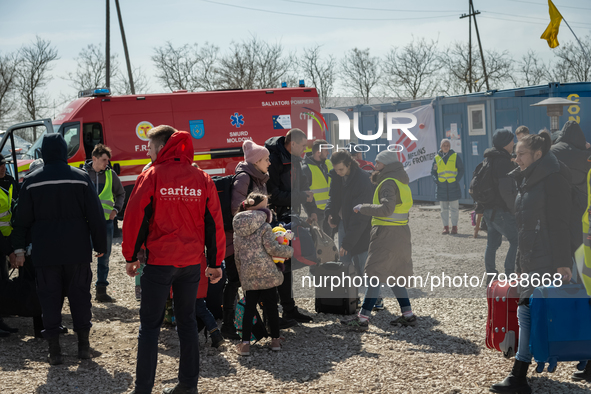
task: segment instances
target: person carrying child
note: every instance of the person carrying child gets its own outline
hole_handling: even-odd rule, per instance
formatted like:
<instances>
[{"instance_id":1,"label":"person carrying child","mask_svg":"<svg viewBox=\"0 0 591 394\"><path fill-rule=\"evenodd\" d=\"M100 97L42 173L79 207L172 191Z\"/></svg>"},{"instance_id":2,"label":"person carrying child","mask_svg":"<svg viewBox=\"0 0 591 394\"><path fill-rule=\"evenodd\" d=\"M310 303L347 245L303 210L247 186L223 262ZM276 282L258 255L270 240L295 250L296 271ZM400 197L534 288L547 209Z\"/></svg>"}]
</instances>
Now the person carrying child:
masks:
<instances>
[{"instance_id":1,"label":"person carrying child","mask_svg":"<svg viewBox=\"0 0 591 394\"><path fill-rule=\"evenodd\" d=\"M277 288L283 281L283 276L273 261L273 256L291 258L294 250L288 245L280 245L275 239L270 223L272 219L271 211L267 207L268 199L266 195L258 193L250 193L240 205L239 211L234 218L233 222L234 232L234 244L235 260L246 302L242 329L242 342L236 346L237 353L243 356L250 356L250 342L253 318L255 314L257 304L261 301L268 321L272 340L270 346L272 350L277 351L281 350L281 345L279 337L279 317L277 307Z\"/></svg>"}]
</instances>

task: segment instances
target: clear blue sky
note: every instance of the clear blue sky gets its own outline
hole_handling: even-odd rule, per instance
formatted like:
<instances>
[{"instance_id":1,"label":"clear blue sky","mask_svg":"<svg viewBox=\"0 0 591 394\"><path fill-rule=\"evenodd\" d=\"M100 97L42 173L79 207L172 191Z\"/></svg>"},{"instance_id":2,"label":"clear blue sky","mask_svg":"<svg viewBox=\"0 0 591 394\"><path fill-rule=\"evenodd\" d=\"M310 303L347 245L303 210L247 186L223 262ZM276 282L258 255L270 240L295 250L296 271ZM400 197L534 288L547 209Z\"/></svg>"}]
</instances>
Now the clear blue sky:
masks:
<instances>
[{"instance_id":1,"label":"clear blue sky","mask_svg":"<svg viewBox=\"0 0 591 394\"><path fill-rule=\"evenodd\" d=\"M217 0L213 1L193 0L120 0L132 65L142 67L150 78L151 91L163 91L154 77L154 69L150 58L154 48L170 40L175 46L196 42L200 44L209 41L224 50L233 41L239 41L252 35L270 42L281 42L287 51L300 51L305 47L321 44L325 52L340 57L352 47L369 48L374 55L383 55L393 46L404 46L413 36L437 39L442 47L454 41L467 40L468 20L458 17L468 9L468 0L380 0L361 2L349 0L296 1L276 0ZM49 39L59 52L60 58L53 71L54 79L50 85L50 94L56 98L61 94L76 95L64 78L67 72L75 69L75 58L82 48L92 43L105 47L105 0L61 0L57 1L35 0L0 0L0 53L13 51L30 42L38 35L45 39ZM552 57L551 50L544 40L539 39L549 21L547 1L542 0L474 0L474 7L483 13L477 17L484 49L507 50L516 59L529 49L536 51L546 60ZM581 38L591 33L591 0L556 0L555 5ZM125 64L114 0L111 0L111 51L119 54L119 62ZM562 22L558 41L563 42L573 40L572 34ZM374 19L368 20L327 19L323 18Z\"/></svg>"}]
</instances>

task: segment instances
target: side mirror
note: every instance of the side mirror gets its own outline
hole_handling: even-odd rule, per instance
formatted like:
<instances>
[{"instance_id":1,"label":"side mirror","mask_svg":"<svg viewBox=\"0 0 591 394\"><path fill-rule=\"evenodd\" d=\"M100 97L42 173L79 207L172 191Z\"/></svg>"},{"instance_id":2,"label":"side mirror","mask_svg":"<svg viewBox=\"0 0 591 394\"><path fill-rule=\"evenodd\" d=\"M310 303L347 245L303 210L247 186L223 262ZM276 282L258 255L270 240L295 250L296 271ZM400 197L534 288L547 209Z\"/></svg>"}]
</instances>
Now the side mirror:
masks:
<instances>
[{"instance_id":1,"label":"side mirror","mask_svg":"<svg viewBox=\"0 0 591 394\"><path fill-rule=\"evenodd\" d=\"M120 165L119 163L115 163L113 166L113 169L117 175L120 175L121 169Z\"/></svg>"},{"instance_id":2,"label":"side mirror","mask_svg":"<svg viewBox=\"0 0 591 394\"><path fill-rule=\"evenodd\" d=\"M42 153L40 148L37 148L34 153L35 159L43 158L42 157Z\"/></svg>"}]
</instances>

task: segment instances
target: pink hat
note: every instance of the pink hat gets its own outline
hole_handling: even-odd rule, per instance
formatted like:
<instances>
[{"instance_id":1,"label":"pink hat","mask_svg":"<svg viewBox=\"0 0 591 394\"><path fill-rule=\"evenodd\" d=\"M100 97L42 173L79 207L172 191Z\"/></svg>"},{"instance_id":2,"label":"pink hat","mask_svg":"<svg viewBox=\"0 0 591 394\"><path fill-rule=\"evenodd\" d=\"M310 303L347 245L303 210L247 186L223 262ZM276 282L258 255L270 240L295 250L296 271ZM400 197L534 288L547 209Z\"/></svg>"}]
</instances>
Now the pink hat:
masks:
<instances>
[{"instance_id":1,"label":"pink hat","mask_svg":"<svg viewBox=\"0 0 591 394\"><path fill-rule=\"evenodd\" d=\"M268 149L263 146L258 145L250 140L246 140L243 144L244 157L246 162L253 164L266 157L270 155Z\"/></svg>"}]
</instances>

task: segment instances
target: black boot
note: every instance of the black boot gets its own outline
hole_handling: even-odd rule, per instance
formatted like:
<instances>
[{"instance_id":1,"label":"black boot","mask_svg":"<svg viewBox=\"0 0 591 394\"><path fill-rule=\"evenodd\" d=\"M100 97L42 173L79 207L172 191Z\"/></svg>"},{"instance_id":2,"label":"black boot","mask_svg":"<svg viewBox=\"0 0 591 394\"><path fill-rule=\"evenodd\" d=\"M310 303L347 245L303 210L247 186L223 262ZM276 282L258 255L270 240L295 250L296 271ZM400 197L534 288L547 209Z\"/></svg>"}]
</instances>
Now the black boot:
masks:
<instances>
[{"instance_id":1,"label":"black boot","mask_svg":"<svg viewBox=\"0 0 591 394\"><path fill-rule=\"evenodd\" d=\"M11 333L16 333L18 332L18 328L14 328L10 327L2 320L0 320L0 330L2 330Z\"/></svg>"},{"instance_id":2,"label":"black boot","mask_svg":"<svg viewBox=\"0 0 591 394\"><path fill-rule=\"evenodd\" d=\"M59 336L51 338L48 339L49 348L49 352L48 359L50 365L58 365L63 363L62 359L61 350L59 342Z\"/></svg>"},{"instance_id":3,"label":"black boot","mask_svg":"<svg viewBox=\"0 0 591 394\"><path fill-rule=\"evenodd\" d=\"M219 329L216 328L214 331L210 332L210 335L212 343L211 346L215 348L217 348L222 345L225 341Z\"/></svg>"},{"instance_id":4,"label":"black boot","mask_svg":"<svg viewBox=\"0 0 591 394\"><path fill-rule=\"evenodd\" d=\"M96 296L95 300L96 300L103 303L111 303L116 301L106 293L107 286L99 285L98 285L96 287Z\"/></svg>"},{"instance_id":5,"label":"black boot","mask_svg":"<svg viewBox=\"0 0 591 394\"><path fill-rule=\"evenodd\" d=\"M488 391L495 393L528 394L533 393L527 381L527 373L530 363L526 363L521 361L515 360L512 370L508 377L501 382L493 385Z\"/></svg>"},{"instance_id":6,"label":"black boot","mask_svg":"<svg viewBox=\"0 0 591 394\"><path fill-rule=\"evenodd\" d=\"M39 315L33 317L34 334L35 338L43 338L42 332L44 328L44 327L41 315Z\"/></svg>"},{"instance_id":7,"label":"black boot","mask_svg":"<svg viewBox=\"0 0 591 394\"><path fill-rule=\"evenodd\" d=\"M91 357L90 351L89 336L89 329L85 330L82 330L77 332L78 340L78 358L83 359L90 359Z\"/></svg>"},{"instance_id":8,"label":"black boot","mask_svg":"<svg viewBox=\"0 0 591 394\"><path fill-rule=\"evenodd\" d=\"M191 388L186 387L188 386L183 385L179 383L173 388L167 388L163 390L163 394L198 394L197 387Z\"/></svg>"},{"instance_id":9,"label":"black boot","mask_svg":"<svg viewBox=\"0 0 591 394\"><path fill-rule=\"evenodd\" d=\"M221 334L225 339L239 340L242 338L237 334L234 323L234 310L229 305L227 308L225 303L223 309L223 321L221 329Z\"/></svg>"},{"instance_id":10,"label":"black boot","mask_svg":"<svg viewBox=\"0 0 591 394\"><path fill-rule=\"evenodd\" d=\"M588 360L585 368L584 371L579 371L575 372L572 376L572 380L577 381L581 381L586 380L587 382L591 382L591 360Z\"/></svg>"}]
</instances>

